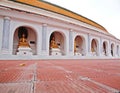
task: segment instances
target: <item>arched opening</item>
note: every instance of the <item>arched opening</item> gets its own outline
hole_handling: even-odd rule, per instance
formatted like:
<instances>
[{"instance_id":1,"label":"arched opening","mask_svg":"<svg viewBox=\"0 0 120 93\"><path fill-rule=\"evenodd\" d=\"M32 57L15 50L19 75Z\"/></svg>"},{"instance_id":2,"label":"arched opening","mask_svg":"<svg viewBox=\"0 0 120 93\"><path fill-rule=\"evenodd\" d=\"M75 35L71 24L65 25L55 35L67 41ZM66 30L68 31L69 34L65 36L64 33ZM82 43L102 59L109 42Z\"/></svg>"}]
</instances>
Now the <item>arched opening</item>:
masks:
<instances>
[{"instance_id":1,"label":"arched opening","mask_svg":"<svg viewBox=\"0 0 120 93\"><path fill-rule=\"evenodd\" d=\"M64 47L65 43L65 39L63 34L57 31L53 32L50 36L49 43L49 54L52 55L65 55L65 45Z\"/></svg>"},{"instance_id":2,"label":"arched opening","mask_svg":"<svg viewBox=\"0 0 120 93\"><path fill-rule=\"evenodd\" d=\"M76 36L74 42L74 53L75 55L79 55L84 56L85 54L85 39L81 36Z\"/></svg>"},{"instance_id":3,"label":"arched opening","mask_svg":"<svg viewBox=\"0 0 120 93\"><path fill-rule=\"evenodd\" d=\"M114 56L114 44L112 42L111 47L111 55Z\"/></svg>"},{"instance_id":4,"label":"arched opening","mask_svg":"<svg viewBox=\"0 0 120 93\"><path fill-rule=\"evenodd\" d=\"M106 41L103 42L102 50L102 54L105 56L107 56L108 52L107 54L108 50L107 52L108 46L108 45Z\"/></svg>"},{"instance_id":5,"label":"arched opening","mask_svg":"<svg viewBox=\"0 0 120 93\"><path fill-rule=\"evenodd\" d=\"M91 52L93 56L97 56L98 54L98 44L96 39L93 39L91 43Z\"/></svg>"},{"instance_id":6,"label":"arched opening","mask_svg":"<svg viewBox=\"0 0 120 93\"><path fill-rule=\"evenodd\" d=\"M20 51L25 51L23 52L23 56L25 54L26 55L30 53L30 51L32 55L36 55L37 53L37 49L36 51L37 47L36 49L37 43L37 37L35 32L32 28L24 26L19 26L21 27L18 27L15 31L13 39L13 55L15 55L19 54L19 52L22 56L22 52L20 53Z\"/></svg>"},{"instance_id":7,"label":"arched opening","mask_svg":"<svg viewBox=\"0 0 120 93\"><path fill-rule=\"evenodd\" d=\"M119 55L119 50L120 52L119 47L119 45L117 45L116 53L118 57Z\"/></svg>"}]
</instances>

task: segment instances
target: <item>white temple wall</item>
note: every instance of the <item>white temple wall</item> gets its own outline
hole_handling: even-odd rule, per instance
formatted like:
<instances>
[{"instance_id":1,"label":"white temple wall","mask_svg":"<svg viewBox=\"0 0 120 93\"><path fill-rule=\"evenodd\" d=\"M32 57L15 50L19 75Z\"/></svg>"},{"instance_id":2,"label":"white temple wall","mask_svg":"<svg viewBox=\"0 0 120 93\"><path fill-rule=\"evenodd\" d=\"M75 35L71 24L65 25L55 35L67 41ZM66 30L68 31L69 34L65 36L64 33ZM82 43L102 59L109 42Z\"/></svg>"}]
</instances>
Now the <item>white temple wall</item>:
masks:
<instances>
[{"instance_id":1,"label":"white temple wall","mask_svg":"<svg viewBox=\"0 0 120 93\"><path fill-rule=\"evenodd\" d=\"M111 57L111 44L114 44L113 55L113 57L115 57L117 53L117 46L119 46L118 53L120 57L120 41L115 38L109 34L105 32L104 32L97 28L86 24L77 20L72 19L64 16L52 13L49 15L51 15L50 17L41 15L40 16L33 14L28 13L9 10L4 10L6 11L0 10L0 55L5 54L5 53L8 55L13 55L14 34L17 28L23 26L28 28L29 35L28 42L33 41L35 41L36 45L35 46L31 44L32 49L34 50L33 53L37 55L36 56L40 57L41 56L49 56L49 41L51 33L56 32L58 32L62 34L64 38L64 46L62 46L62 51L64 52L64 56L69 57L74 56L74 41L76 36L81 36L85 38L82 48L86 49L84 51L85 56L91 56L91 43L92 39L98 40L97 41L97 52L98 56L101 56L102 54L102 46L104 41L107 42L108 46L107 51L108 56ZM17 38L16 36L15 44L17 47L18 42ZM57 38L57 42L61 42L59 40L60 36L58 34ZM4 40L7 38L6 44L4 43L3 42L3 38ZM3 31L7 31L8 32L4 33L6 35L3 35ZM57 15L58 15L57 17L58 19L57 19L53 18ZM3 52L3 49L5 46L6 48ZM54 17L52 17L52 14L54 14ZM4 37L4 36L8 36L8 37ZM63 19L61 20L57 20L60 19ZM43 11L42 11L43 13L45 12ZM4 44L4 46L3 48L3 44ZM98 33L101 32L103 33ZM17 32L16 35L17 37ZM68 19L65 19L66 18ZM70 23L71 22L73 23ZM8 25L5 25L6 24ZM62 40L63 42L63 39ZM86 47L83 47L84 46Z\"/></svg>"}]
</instances>

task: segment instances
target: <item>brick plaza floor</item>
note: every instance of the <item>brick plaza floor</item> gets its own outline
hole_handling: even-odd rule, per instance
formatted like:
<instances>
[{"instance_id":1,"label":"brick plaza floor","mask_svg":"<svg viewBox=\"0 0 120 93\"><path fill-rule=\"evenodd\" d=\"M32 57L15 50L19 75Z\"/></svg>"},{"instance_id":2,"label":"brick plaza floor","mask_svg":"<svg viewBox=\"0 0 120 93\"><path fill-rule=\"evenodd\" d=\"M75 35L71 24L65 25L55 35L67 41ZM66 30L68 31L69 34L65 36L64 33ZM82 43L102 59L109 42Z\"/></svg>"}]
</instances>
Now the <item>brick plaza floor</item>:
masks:
<instances>
[{"instance_id":1,"label":"brick plaza floor","mask_svg":"<svg viewBox=\"0 0 120 93\"><path fill-rule=\"evenodd\" d=\"M113 60L32 60L26 61L21 60L17 61L13 60L5 61L0 60L0 93L120 93L120 60L115 60L111 59Z\"/></svg>"}]
</instances>

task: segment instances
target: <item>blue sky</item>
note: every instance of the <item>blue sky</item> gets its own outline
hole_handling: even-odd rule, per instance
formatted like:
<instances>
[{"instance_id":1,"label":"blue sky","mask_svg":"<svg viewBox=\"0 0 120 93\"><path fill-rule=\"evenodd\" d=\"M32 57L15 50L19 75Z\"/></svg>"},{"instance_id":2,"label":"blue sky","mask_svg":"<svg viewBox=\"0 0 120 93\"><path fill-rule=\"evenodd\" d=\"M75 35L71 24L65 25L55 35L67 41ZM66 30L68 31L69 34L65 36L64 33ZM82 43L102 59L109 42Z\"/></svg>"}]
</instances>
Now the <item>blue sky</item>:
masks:
<instances>
[{"instance_id":1,"label":"blue sky","mask_svg":"<svg viewBox=\"0 0 120 93\"><path fill-rule=\"evenodd\" d=\"M96 22L106 28L108 32L112 34L119 39L120 39L120 0L45 0L43 1L47 1L60 6L72 11L77 13L90 19Z\"/></svg>"}]
</instances>

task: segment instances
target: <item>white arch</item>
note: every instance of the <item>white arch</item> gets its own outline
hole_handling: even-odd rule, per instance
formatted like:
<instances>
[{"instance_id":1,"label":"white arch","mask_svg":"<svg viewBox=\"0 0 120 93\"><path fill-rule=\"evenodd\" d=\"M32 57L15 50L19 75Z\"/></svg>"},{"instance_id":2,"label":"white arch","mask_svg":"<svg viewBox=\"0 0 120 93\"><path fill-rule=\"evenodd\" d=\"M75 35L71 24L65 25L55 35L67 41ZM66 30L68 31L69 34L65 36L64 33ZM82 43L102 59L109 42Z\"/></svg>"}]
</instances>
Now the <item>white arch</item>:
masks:
<instances>
[{"instance_id":1,"label":"white arch","mask_svg":"<svg viewBox=\"0 0 120 93\"><path fill-rule=\"evenodd\" d=\"M17 25L13 27L12 32L12 37L13 37L15 32L17 28L22 27L24 27L31 28L36 34L38 38L38 33L36 27L32 26L34 25L29 25L21 24L19 25Z\"/></svg>"},{"instance_id":2,"label":"white arch","mask_svg":"<svg viewBox=\"0 0 120 93\"><path fill-rule=\"evenodd\" d=\"M74 38L74 53L80 55L81 54L81 55L85 55L86 53L85 54L86 50L85 52L86 48L86 44L85 37L82 35L76 34L76 36ZM79 53L80 53L80 54L79 54Z\"/></svg>"},{"instance_id":3,"label":"white arch","mask_svg":"<svg viewBox=\"0 0 120 93\"><path fill-rule=\"evenodd\" d=\"M66 55L66 37L64 33L60 31L56 30L57 31L52 31L49 36L49 48L50 48L50 44L52 36L53 35L54 35L55 41L58 46L58 47L60 50L62 54L62 55ZM49 55L50 53L50 49L49 50Z\"/></svg>"},{"instance_id":4,"label":"white arch","mask_svg":"<svg viewBox=\"0 0 120 93\"><path fill-rule=\"evenodd\" d=\"M90 48L92 55L96 55L95 56L99 55L99 46L98 39L94 38L92 38Z\"/></svg>"},{"instance_id":5,"label":"white arch","mask_svg":"<svg viewBox=\"0 0 120 93\"><path fill-rule=\"evenodd\" d=\"M111 48L111 56L115 56L115 44L113 43L112 42L110 46Z\"/></svg>"},{"instance_id":6,"label":"white arch","mask_svg":"<svg viewBox=\"0 0 120 93\"><path fill-rule=\"evenodd\" d=\"M19 40L18 35L18 29L21 27L25 27L27 29L28 33L28 41L30 45L31 43L31 47L34 55L35 54L36 56L37 52L37 47L36 49L37 45L37 35L35 30L33 30L35 29L29 26L24 26L26 25L22 26L24 25L17 27L14 32L13 35L13 54L15 54L16 49L17 51L17 47L16 43L17 45ZM33 43L34 43L34 44L33 45Z\"/></svg>"},{"instance_id":7,"label":"white arch","mask_svg":"<svg viewBox=\"0 0 120 93\"><path fill-rule=\"evenodd\" d=\"M108 49L108 42L104 40L102 44L102 54L106 56L108 56L108 52L109 54Z\"/></svg>"}]
</instances>

